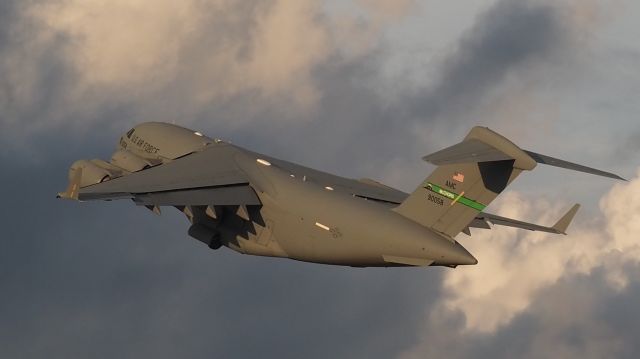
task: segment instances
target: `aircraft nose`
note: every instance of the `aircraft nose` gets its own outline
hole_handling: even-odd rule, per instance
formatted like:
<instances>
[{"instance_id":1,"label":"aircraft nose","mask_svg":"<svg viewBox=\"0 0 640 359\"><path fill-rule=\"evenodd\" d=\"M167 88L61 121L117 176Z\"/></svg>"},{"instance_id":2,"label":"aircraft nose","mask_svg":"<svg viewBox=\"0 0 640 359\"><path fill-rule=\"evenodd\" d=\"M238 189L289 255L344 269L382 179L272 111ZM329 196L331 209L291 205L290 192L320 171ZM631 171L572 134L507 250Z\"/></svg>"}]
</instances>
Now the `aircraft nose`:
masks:
<instances>
[{"instance_id":1,"label":"aircraft nose","mask_svg":"<svg viewBox=\"0 0 640 359\"><path fill-rule=\"evenodd\" d=\"M478 260L469 252L461 245L457 242L455 242L454 246L450 248L447 252L445 256L445 260L450 264L455 265L474 265L478 263Z\"/></svg>"}]
</instances>

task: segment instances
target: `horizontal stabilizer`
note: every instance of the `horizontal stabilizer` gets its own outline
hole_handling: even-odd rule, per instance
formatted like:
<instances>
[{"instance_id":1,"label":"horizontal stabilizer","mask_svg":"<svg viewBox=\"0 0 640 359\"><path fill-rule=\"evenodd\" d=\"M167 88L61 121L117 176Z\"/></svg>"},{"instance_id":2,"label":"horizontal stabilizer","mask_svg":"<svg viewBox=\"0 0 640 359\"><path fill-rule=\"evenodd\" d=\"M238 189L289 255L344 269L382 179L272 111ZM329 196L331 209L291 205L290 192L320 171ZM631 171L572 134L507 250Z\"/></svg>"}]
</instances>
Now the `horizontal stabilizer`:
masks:
<instances>
[{"instance_id":1,"label":"horizontal stabilizer","mask_svg":"<svg viewBox=\"0 0 640 359\"><path fill-rule=\"evenodd\" d=\"M469 136L462 142L431 154L423 157L423 160L438 166L454 164L490 162L522 159L538 163L572 170L596 175L621 180L626 180L615 174L552 157L544 155L534 152L520 149L505 138L500 138L495 136L491 136L491 131L483 128L474 128L475 134ZM516 164L515 167L526 169L533 169L521 167Z\"/></svg>"},{"instance_id":2,"label":"horizontal stabilizer","mask_svg":"<svg viewBox=\"0 0 640 359\"><path fill-rule=\"evenodd\" d=\"M469 225L469 227L476 228L483 228L488 229L489 227L485 224L488 222L494 225L506 226L534 231L538 231L556 234L565 234L568 227L574 218L580 207L580 204L576 204L568 211L552 226L548 227L535 224L487 213L480 213Z\"/></svg>"},{"instance_id":3,"label":"horizontal stabilizer","mask_svg":"<svg viewBox=\"0 0 640 359\"><path fill-rule=\"evenodd\" d=\"M544 155L539 154L534 152L525 150L526 153L538 163L544 164L548 165L572 170L596 175L625 181L627 180L615 174L608 172L573 163L559 159Z\"/></svg>"},{"instance_id":4,"label":"horizontal stabilizer","mask_svg":"<svg viewBox=\"0 0 640 359\"><path fill-rule=\"evenodd\" d=\"M488 144L477 140L473 139L462 142L426 156L422 158L425 161L439 166L442 165L462 163L473 163L506 160L508 160L512 158Z\"/></svg>"}]
</instances>

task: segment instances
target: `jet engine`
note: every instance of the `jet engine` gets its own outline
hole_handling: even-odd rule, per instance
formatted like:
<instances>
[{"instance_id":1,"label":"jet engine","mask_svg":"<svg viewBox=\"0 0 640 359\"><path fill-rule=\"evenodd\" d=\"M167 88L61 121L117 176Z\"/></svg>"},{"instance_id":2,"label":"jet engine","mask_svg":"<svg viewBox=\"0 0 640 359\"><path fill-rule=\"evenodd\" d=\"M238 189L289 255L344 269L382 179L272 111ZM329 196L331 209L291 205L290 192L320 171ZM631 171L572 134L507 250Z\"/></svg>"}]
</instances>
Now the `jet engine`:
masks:
<instances>
[{"instance_id":1,"label":"jet engine","mask_svg":"<svg viewBox=\"0 0 640 359\"><path fill-rule=\"evenodd\" d=\"M106 169L99 166L90 161L84 160L78 160L72 164L69 173L69 180L73 181L76 171L80 169L82 170L82 174L79 185L83 187L103 182L109 180L114 177L114 174Z\"/></svg>"},{"instance_id":2,"label":"jet engine","mask_svg":"<svg viewBox=\"0 0 640 359\"><path fill-rule=\"evenodd\" d=\"M188 231L188 234L192 237L208 245L210 248L215 250L220 248L222 245L220 238L220 233L216 230L202 224L196 223L191 226Z\"/></svg>"},{"instance_id":3,"label":"jet engine","mask_svg":"<svg viewBox=\"0 0 640 359\"><path fill-rule=\"evenodd\" d=\"M151 166L150 162L134 154L129 151L123 150L118 150L112 155L110 163L129 172L136 172L147 168Z\"/></svg>"}]
</instances>

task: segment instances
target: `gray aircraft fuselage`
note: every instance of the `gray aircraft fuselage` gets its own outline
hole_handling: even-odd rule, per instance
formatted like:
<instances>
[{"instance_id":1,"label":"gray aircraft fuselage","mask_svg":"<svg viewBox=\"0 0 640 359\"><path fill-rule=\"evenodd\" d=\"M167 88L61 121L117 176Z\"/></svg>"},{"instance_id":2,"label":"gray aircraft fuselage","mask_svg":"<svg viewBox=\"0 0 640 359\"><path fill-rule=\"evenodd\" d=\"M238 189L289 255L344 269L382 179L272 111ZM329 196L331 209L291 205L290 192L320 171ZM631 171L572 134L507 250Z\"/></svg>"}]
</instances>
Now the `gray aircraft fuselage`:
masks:
<instances>
[{"instance_id":1,"label":"gray aircraft fuselage","mask_svg":"<svg viewBox=\"0 0 640 359\"><path fill-rule=\"evenodd\" d=\"M384 260L395 257L422 262L433 261L433 265L448 265L474 264L478 261L459 244L392 211L390 207L381 203L341 193L283 171L275 166L263 164L268 162L256 160L252 153L234 146L237 153L234 157L238 164L250 177L262 204L259 209L250 211L251 222L234 215L223 216L216 228L221 234L222 244L241 253L266 256L284 257L309 262L355 266L391 266L398 265Z\"/></svg>"}]
</instances>

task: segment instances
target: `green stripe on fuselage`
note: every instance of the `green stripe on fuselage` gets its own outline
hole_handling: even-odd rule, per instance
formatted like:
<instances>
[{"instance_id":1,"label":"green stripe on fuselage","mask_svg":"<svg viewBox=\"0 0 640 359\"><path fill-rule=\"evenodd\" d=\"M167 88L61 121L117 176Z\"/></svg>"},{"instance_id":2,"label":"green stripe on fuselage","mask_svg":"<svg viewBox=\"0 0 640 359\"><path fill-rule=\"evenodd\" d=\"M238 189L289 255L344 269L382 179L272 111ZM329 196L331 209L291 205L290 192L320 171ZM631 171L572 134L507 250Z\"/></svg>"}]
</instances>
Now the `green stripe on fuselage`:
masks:
<instances>
[{"instance_id":1,"label":"green stripe on fuselage","mask_svg":"<svg viewBox=\"0 0 640 359\"><path fill-rule=\"evenodd\" d=\"M453 192L447 190L439 186L429 182L424 184L424 188L451 200L469 207L474 209L478 211L483 211L487 206L468 198L464 196L461 196Z\"/></svg>"}]
</instances>

